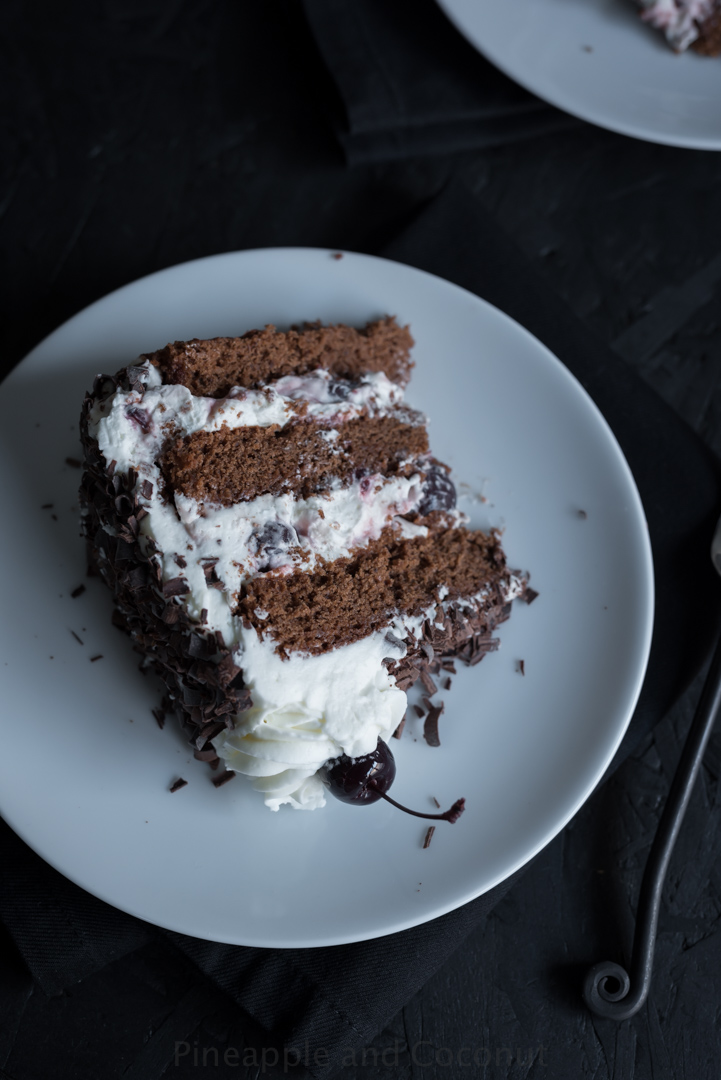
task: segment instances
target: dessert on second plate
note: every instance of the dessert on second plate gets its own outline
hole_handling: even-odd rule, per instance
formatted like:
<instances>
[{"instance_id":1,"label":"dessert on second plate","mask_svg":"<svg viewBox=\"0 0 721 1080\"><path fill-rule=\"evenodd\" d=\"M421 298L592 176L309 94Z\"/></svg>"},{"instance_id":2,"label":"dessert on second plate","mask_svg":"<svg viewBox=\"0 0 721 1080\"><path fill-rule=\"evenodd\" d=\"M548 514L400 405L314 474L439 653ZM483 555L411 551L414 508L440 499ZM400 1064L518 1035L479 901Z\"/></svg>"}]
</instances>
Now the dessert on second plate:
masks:
<instances>
[{"instance_id":1,"label":"dessert on second plate","mask_svg":"<svg viewBox=\"0 0 721 1080\"><path fill-rule=\"evenodd\" d=\"M410 332L388 316L361 328L312 324L282 333L271 326L239 337L172 343L111 377L99 376L84 405L80 424L86 459L81 494L91 558L114 593L117 618L164 680L198 758L248 776L272 810L285 803L304 810L322 806L333 762L371 758L398 729L406 710L406 691L420 678L429 696L435 691L433 677L452 656L472 665L497 646L494 629L509 616L513 598L533 599L525 574L509 571L498 532L471 531L457 505L449 469L431 455L424 417L402 400L412 367Z\"/></svg>"},{"instance_id":2,"label":"dessert on second plate","mask_svg":"<svg viewBox=\"0 0 721 1080\"><path fill-rule=\"evenodd\" d=\"M668 42L676 52L682 52L689 48L703 55L710 56L721 56L721 0L637 0L643 20L664 33Z\"/></svg>"}]
</instances>

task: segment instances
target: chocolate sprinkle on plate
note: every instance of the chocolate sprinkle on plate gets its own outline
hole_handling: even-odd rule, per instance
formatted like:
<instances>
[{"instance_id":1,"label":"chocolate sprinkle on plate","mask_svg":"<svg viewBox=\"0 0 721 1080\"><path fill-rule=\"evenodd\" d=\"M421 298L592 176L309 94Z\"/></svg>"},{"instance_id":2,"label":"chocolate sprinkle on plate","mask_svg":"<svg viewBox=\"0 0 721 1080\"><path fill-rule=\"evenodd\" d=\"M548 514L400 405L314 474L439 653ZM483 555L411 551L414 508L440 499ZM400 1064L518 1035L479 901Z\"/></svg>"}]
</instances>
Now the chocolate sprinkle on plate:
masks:
<instances>
[{"instance_id":1,"label":"chocolate sprinkle on plate","mask_svg":"<svg viewBox=\"0 0 721 1080\"><path fill-rule=\"evenodd\" d=\"M518 664L517 670L521 675L525 675L525 662L522 658L517 662Z\"/></svg>"},{"instance_id":2,"label":"chocolate sprinkle on plate","mask_svg":"<svg viewBox=\"0 0 721 1080\"><path fill-rule=\"evenodd\" d=\"M212 779L213 787L219 788L231 780L236 776L235 772L226 770L219 776Z\"/></svg>"},{"instance_id":3,"label":"chocolate sprinkle on plate","mask_svg":"<svg viewBox=\"0 0 721 1080\"><path fill-rule=\"evenodd\" d=\"M160 729L163 729L165 721L165 713L163 709L158 708L152 710L152 714L155 718L158 725Z\"/></svg>"},{"instance_id":4,"label":"chocolate sprinkle on plate","mask_svg":"<svg viewBox=\"0 0 721 1080\"><path fill-rule=\"evenodd\" d=\"M81 646L85 644L75 631L71 629L70 631L75 640L76 640Z\"/></svg>"},{"instance_id":5,"label":"chocolate sprinkle on plate","mask_svg":"<svg viewBox=\"0 0 721 1080\"><path fill-rule=\"evenodd\" d=\"M587 519L588 515L586 511L580 508L577 512L578 517L583 520Z\"/></svg>"},{"instance_id":6,"label":"chocolate sprinkle on plate","mask_svg":"<svg viewBox=\"0 0 721 1080\"><path fill-rule=\"evenodd\" d=\"M421 681L428 695L431 696L437 692L437 687L427 670L423 669L420 676Z\"/></svg>"},{"instance_id":7,"label":"chocolate sprinkle on plate","mask_svg":"<svg viewBox=\"0 0 721 1080\"><path fill-rule=\"evenodd\" d=\"M529 587L525 591L524 598L526 603L530 605L538 596L539 594L537 591Z\"/></svg>"},{"instance_id":8,"label":"chocolate sprinkle on plate","mask_svg":"<svg viewBox=\"0 0 721 1080\"><path fill-rule=\"evenodd\" d=\"M444 710L444 704L442 701L440 705L432 707L424 723L424 738L429 746L437 747L441 746L438 731L438 721Z\"/></svg>"},{"instance_id":9,"label":"chocolate sprinkle on plate","mask_svg":"<svg viewBox=\"0 0 721 1080\"><path fill-rule=\"evenodd\" d=\"M103 654L96 654L90 658L90 662L95 662L103 658Z\"/></svg>"},{"instance_id":10,"label":"chocolate sprinkle on plate","mask_svg":"<svg viewBox=\"0 0 721 1080\"><path fill-rule=\"evenodd\" d=\"M53 503L46 503L41 506L41 509L51 509L55 506L54 505Z\"/></svg>"},{"instance_id":11,"label":"chocolate sprinkle on plate","mask_svg":"<svg viewBox=\"0 0 721 1080\"><path fill-rule=\"evenodd\" d=\"M393 737L397 739L401 738L405 726L406 720L406 716L405 713L399 724L393 733Z\"/></svg>"},{"instance_id":12,"label":"chocolate sprinkle on plate","mask_svg":"<svg viewBox=\"0 0 721 1080\"><path fill-rule=\"evenodd\" d=\"M85 592L86 588L84 584L81 584L75 588L71 593L71 598L77 598Z\"/></svg>"},{"instance_id":13,"label":"chocolate sprinkle on plate","mask_svg":"<svg viewBox=\"0 0 721 1080\"><path fill-rule=\"evenodd\" d=\"M76 458L72 457L65 457L65 463L69 466L73 468L82 468L82 462Z\"/></svg>"},{"instance_id":14,"label":"chocolate sprinkle on plate","mask_svg":"<svg viewBox=\"0 0 721 1080\"><path fill-rule=\"evenodd\" d=\"M178 778L169 789L170 793L174 793L184 787L188 785L188 781L182 778Z\"/></svg>"},{"instance_id":15,"label":"chocolate sprinkle on plate","mask_svg":"<svg viewBox=\"0 0 721 1080\"><path fill-rule=\"evenodd\" d=\"M343 253L339 252L332 254L332 258L337 261L337 260L341 260L343 257Z\"/></svg>"},{"instance_id":16,"label":"chocolate sprinkle on plate","mask_svg":"<svg viewBox=\"0 0 721 1080\"><path fill-rule=\"evenodd\" d=\"M424 840L423 845L423 849L427 849L430 845L433 836L435 831L435 826L430 826L427 830Z\"/></svg>"}]
</instances>

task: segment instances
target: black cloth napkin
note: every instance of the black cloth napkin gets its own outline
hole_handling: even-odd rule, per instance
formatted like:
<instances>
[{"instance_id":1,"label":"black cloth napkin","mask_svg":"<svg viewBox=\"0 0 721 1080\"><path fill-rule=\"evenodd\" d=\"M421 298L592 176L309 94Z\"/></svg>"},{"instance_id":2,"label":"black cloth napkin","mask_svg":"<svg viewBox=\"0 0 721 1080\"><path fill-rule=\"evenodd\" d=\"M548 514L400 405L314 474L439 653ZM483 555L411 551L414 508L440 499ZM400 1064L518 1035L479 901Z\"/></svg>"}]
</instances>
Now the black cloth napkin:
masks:
<instances>
[{"instance_id":1,"label":"black cloth napkin","mask_svg":"<svg viewBox=\"0 0 721 1080\"><path fill-rule=\"evenodd\" d=\"M415 0L412 5L395 0L303 0L306 16L319 49L340 94L346 117L337 120L336 132L349 164L395 160L422 155L435 155L512 143L582 123L541 101L510 80L473 49L432 0Z\"/></svg>"},{"instance_id":2,"label":"black cloth napkin","mask_svg":"<svg viewBox=\"0 0 721 1080\"><path fill-rule=\"evenodd\" d=\"M332 1074L348 1053L368 1043L482 921L523 871L475 901L434 921L393 936L359 944L309 950L272 950L222 945L163 931L120 913L64 879L24 845L6 826L0 827L0 855L5 871L5 885L0 896L0 915L35 981L48 994L56 993L143 945L159 942L176 963L179 949L194 966L198 986L182 1000L182 1020L189 1033L202 1016L210 981L236 1001L265 1046L285 1049L287 1061L319 1078ZM721 592L707 553L716 516L721 508L720 465L687 426L626 365L586 330L536 274L463 185L454 181L383 253L390 257L432 271L478 293L523 323L558 355L593 396L612 427L635 474L647 514L655 558L657 602L654 642L647 678L632 723L611 767L615 768L658 721L708 656L717 631ZM161 1050L134 1067L133 1077L156 1076L163 1066ZM21 978L10 985L12 995L27 993ZM161 1041L169 1061L174 1047Z\"/></svg>"}]
</instances>

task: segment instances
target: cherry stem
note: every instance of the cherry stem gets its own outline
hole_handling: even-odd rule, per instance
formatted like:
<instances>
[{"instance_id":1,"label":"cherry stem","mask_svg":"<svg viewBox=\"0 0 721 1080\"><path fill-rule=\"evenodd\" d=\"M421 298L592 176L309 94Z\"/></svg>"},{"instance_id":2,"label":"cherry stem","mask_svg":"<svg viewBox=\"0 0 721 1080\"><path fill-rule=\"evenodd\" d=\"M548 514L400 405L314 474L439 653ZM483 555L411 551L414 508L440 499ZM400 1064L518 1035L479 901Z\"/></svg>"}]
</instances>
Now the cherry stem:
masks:
<instances>
[{"instance_id":1,"label":"cherry stem","mask_svg":"<svg viewBox=\"0 0 721 1080\"><path fill-rule=\"evenodd\" d=\"M461 798L454 803L451 808L443 813L437 814L432 814L415 811L408 808L397 802L386 793L379 791L380 796L397 808L411 815L430 820L442 820L451 823L455 823L464 811L465 807L465 798ZM372 779L367 785L377 791L379 790L377 786Z\"/></svg>"}]
</instances>

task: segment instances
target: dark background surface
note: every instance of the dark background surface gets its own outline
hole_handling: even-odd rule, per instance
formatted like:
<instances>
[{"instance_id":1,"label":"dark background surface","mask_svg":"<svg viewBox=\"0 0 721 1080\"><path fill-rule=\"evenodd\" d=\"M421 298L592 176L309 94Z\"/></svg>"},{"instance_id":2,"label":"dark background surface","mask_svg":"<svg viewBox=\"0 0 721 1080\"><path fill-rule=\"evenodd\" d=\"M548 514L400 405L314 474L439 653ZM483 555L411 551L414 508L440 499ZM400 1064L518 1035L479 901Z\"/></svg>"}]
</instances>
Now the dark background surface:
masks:
<instances>
[{"instance_id":1,"label":"dark background surface","mask_svg":"<svg viewBox=\"0 0 721 1080\"><path fill-rule=\"evenodd\" d=\"M223 251L272 245L326 246L373 252L389 242L453 177L461 176L549 284L589 326L650 383L717 453L721 452L721 155L652 146L580 124L568 130L494 149L347 167L333 132L342 108L298 5L287 0L244 5L218 1L78 3L41 12L15 2L6 7L6 86L13 94L4 144L0 226L5 305L2 373L61 322L113 288L180 261ZM580 1002L579 984L587 964L627 950L643 865L700 687L700 678L655 732L539 858L486 922L357 1059L339 1070L344 1078L475 1076L661 1080L718 1076L721 1062L718 1025L721 1008L721 878L720 735L713 736L665 888L651 998L636 1018L621 1025L594 1020ZM4 972L7 1012L23 1015L0 1033L0 1068L12 1079L197 1075L203 1049L236 1050L212 1075L255 1077L263 1068L242 1063L247 1031L229 1000L212 988L199 993L186 960L159 964L151 944L53 998L31 989L10 949ZM187 1041L192 1051L175 1066L170 1060L175 1041Z\"/></svg>"}]
</instances>

